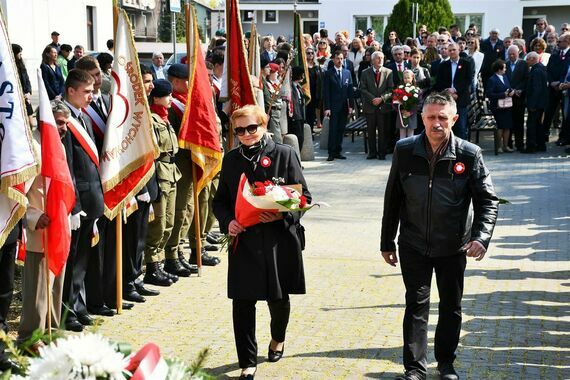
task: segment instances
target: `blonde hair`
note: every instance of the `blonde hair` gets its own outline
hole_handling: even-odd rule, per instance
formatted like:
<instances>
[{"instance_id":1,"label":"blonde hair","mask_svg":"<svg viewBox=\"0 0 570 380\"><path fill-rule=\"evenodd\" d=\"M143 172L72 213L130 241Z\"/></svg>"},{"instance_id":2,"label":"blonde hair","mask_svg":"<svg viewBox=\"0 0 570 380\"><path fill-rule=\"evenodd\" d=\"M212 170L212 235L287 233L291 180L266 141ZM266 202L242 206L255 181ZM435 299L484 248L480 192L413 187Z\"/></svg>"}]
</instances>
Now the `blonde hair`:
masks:
<instances>
[{"instance_id":1,"label":"blonde hair","mask_svg":"<svg viewBox=\"0 0 570 380\"><path fill-rule=\"evenodd\" d=\"M253 116L256 117L258 123L262 125L265 128L267 128L268 119L268 115L265 113L264 109L259 106L255 105L247 105L234 111L230 117L230 121L233 128L235 128L236 120L243 117Z\"/></svg>"}]
</instances>

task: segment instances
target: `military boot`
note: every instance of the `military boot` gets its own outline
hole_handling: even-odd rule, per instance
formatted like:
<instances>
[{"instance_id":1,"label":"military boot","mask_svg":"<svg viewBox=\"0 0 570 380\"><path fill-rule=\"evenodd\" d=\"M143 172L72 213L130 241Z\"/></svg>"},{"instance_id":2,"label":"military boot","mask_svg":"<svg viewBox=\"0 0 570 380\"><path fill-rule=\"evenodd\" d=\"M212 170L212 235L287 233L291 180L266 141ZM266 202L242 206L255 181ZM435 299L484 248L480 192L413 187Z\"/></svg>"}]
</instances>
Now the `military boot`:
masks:
<instances>
[{"instance_id":1,"label":"military boot","mask_svg":"<svg viewBox=\"0 0 570 380\"><path fill-rule=\"evenodd\" d=\"M173 285L173 281L169 278L165 276L160 267L160 262L153 262L146 265L146 272L144 278L144 283L151 284L157 286L165 286L165 287Z\"/></svg>"},{"instance_id":2,"label":"military boot","mask_svg":"<svg viewBox=\"0 0 570 380\"><path fill-rule=\"evenodd\" d=\"M190 270L191 273L194 274L198 273L198 270L197 265L193 264L190 264L186 258L185 258L183 253L179 252L178 254L178 258L180 262L181 265L187 269Z\"/></svg>"},{"instance_id":3,"label":"military boot","mask_svg":"<svg viewBox=\"0 0 570 380\"><path fill-rule=\"evenodd\" d=\"M180 262L178 258L176 259L166 259L165 262L164 266L164 270L168 273L176 275L180 277L189 277L191 274L190 270L184 267Z\"/></svg>"},{"instance_id":4,"label":"military boot","mask_svg":"<svg viewBox=\"0 0 570 380\"><path fill-rule=\"evenodd\" d=\"M169 272L167 272L163 269L162 265L159 264L159 269L164 276L169 279L174 283L176 283L179 279L180 278L176 275Z\"/></svg>"}]
</instances>

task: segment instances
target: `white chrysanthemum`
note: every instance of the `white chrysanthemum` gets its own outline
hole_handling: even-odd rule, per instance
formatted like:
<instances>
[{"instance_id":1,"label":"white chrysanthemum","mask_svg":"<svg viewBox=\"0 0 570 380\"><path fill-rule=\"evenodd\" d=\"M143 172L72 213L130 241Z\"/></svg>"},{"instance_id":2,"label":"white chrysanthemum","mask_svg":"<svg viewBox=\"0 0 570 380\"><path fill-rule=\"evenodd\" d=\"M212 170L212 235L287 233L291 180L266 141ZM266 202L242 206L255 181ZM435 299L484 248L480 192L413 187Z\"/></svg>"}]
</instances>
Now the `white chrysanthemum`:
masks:
<instances>
[{"instance_id":1,"label":"white chrysanthemum","mask_svg":"<svg viewBox=\"0 0 570 380\"><path fill-rule=\"evenodd\" d=\"M30 369L30 378L39 380L48 379L95 379L99 377L120 380L125 379L122 375L123 369L123 355L115 351L107 339L99 335L87 333L60 339L46 347L40 349L40 358L32 359ZM37 373L37 377L31 376Z\"/></svg>"},{"instance_id":2,"label":"white chrysanthemum","mask_svg":"<svg viewBox=\"0 0 570 380\"><path fill-rule=\"evenodd\" d=\"M289 199L289 195L285 192L283 188L276 186L271 189L271 190L268 194L272 197L274 201L285 201Z\"/></svg>"},{"instance_id":3,"label":"white chrysanthemum","mask_svg":"<svg viewBox=\"0 0 570 380\"><path fill-rule=\"evenodd\" d=\"M403 96L402 100L403 99L405 101L409 100L408 99L408 96Z\"/></svg>"},{"instance_id":4,"label":"white chrysanthemum","mask_svg":"<svg viewBox=\"0 0 570 380\"><path fill-rule=\"evenodd\" d=\"M416 93L415 93L412 95L416 98L417 98L420 96Z\"/></svg>"}]
</instances>

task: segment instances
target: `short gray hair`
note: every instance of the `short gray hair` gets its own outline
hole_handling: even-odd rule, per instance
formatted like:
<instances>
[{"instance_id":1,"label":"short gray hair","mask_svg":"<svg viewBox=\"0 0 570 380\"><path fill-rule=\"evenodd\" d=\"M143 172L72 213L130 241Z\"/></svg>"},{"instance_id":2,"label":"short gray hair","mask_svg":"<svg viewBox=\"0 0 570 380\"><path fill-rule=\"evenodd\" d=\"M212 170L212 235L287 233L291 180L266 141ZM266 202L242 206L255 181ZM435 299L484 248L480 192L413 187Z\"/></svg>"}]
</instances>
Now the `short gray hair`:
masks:
<instances>
[{"instance_id":1,"label":"short gray hair","mask_svg":"<svg viewBox=\"0 0 570 380\"><path fill-rule=\"evenodd\" d=\"M384 53L381 51L375 51L371 56L371 60L373 60L378 56L382 56L380 57L384 58Z\"/></svg>"},{"instance_id":2,"label":"short gray hair","mask_svg":"<svg viewBox=\"0 0 570 380\"><path fill-rule=\"evenodd\" d=\"M526 59L531 58L538 60L540 58L538 54L539 53L537 53L533 51L532 51L528 53L527 53L525 57Z\"/></svg>"},{"instance_id":3,"label":"short gray hair","mask_svg":"<svg viewBox=\"0 0 570 380\"><path fill-rule=\"evenodd\" d=\"M429 95L424 101L423 110L425 110L426 106L431 104L444 105L449 105L454 115L457 113L457 105L455 101L451 95L448 92L444 91L442 92L436 92Z\"/></svg>"},{"instance_id":4,"label":"short gray hair","mask_svg":"<svg viewBox=\"0 0 570 380\"><path fill-rule=\"evenodd\" d=\"M507 50L507 53L511 53L510 52L515 50L516 49L518 55L520 53L520 49L516 44L512 44L512 46L511 44Z\"/></svg>"},{"instance_id":5,"label":"short gray hair","mask_svg":"<svg viewBox=\"0 0 570 380\"><path fill-rule=\"evenodd\" d=\"M69 108L63 101L59 100L51 100L50 103L52 111L53 114L60 113L62 113L66 118L70 117L71 113L70 109Z\"/></svg>"},{"instance_id":6,"label":"short gray hair","mask_svg":"<svg viewBox=\"0 0 570 380\"><path fill-rule=\"evenodd\" d=\"M392 46L391 53L394 54L399 51L403 52L404 51L402 46L398 45L395 45L393 48Z\"/></svg>"},{"instance_id":7,"label":"short gray hair","mask_svg":"<svg viewBox=\"0 0 570 380\"><path fill-rule=\"evenodd\" d=\"M159 56L160 56L164 57L163 53L159 51L155 51L154 53L153 51L152 57L153 59Z\"/></svg>"}]
</instances>

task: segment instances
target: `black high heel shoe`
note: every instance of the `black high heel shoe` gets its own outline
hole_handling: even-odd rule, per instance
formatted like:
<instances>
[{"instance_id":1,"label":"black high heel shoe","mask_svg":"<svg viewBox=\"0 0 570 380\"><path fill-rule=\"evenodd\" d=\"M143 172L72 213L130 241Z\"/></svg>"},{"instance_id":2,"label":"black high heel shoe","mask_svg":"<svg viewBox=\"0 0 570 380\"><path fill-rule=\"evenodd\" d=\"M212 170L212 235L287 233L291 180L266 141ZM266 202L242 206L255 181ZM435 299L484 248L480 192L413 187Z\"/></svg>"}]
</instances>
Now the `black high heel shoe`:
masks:
<instances>
[{"instance_id":1,"label":"black high heel shoe","mask_svg":"<svg viewBox=\"0 0 570 380\"><path fill-rule=\"evenodd\" d=\"M239 378L240 379L250 380L254 380L254 377L256 373L257 369L255 369L255 371L251 374L244 374L242 373Z\"/></svg>"},{"instance_id":2,"label":"black high heel shoe","mask_svg":"<svg viewBox=\"0 0 570 380\"><path fill-rule=\"evenodd\" d=\"M281 351L275 351L271 349L271 342L268 348L268 361L271 362L275 362L279 361L282 357L284 352L284 344Z\"/></svg>"}]
</instances>

